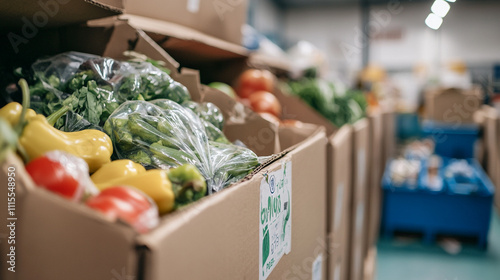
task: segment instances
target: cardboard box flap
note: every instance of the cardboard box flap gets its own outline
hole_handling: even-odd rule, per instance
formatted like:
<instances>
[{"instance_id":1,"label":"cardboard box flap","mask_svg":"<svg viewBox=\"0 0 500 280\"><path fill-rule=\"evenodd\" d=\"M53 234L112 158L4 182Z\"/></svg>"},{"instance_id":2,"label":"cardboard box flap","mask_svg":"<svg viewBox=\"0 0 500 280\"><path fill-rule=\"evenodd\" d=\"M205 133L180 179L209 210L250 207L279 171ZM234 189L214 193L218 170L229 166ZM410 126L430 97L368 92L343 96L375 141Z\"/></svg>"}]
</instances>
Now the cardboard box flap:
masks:
<instances>
[{"instance_id":1,"label":"cardboard box flap","mask_svg":"<svg viewBox=\"0 0 500 280\"><path fill-rule=\"evenodd\" d=\"M242 37L242 26L246 23L247 9L249 1L244 0L232 1L213 1L191 0L163 1L165 0L124 0L125 13L173 23L188 27L235 44L241 45Z\"/></svg>"},{"instance_id":2,"label":"cardboard box flap","mask_svg":"<svg viewBox=\"0 0 500 280\"><path fill-rule=\"evenodd\" d=\"M159 45L173 53L181 54L185 54L186 58L190 58L200 63L208 60L237 58L242 57L244 58L248 56L248 51L243 47L205 34L196 30L176 24L164 21L128 14L124 14L119 18L128 20L130 24L136 28L141 29L148 33Z\"/></svg>"},{"instance_id":3,"label":"cardboard box flap","mask_svg":"<svg viewBox=\"0 0 500 280\"><path fill-rule=\"evenodd\" d=\"M14 1L1 1L0 6L0 29L14 31L18 36L22 36L28 39L36 35L38 29L66 25L76 23L82 23L88 20L116 15L122 13L123 5L121 0L71 0L43 1L18 0Z\"/></svg>"},{"instance_id":4,"label":"cardboard box flap","mask_svg":"<svg viewBox=\"0 0 500 280\"><path fill-rule=\"evenodd\" d=\"M318 133L318 131L325 131L325 127L319 127L314 124L301 123L296 126L280 126L279 129L280 148L283 150L293 149L297 144L314 135Z\"/></svg>"},{"instance_id":5,"label":"cardboard box flap","mask_svg":"<svg viewBox=\"0 0 500 280\"><path fill-rule=\"evenodd\" d=\"M263 54L259 53L252 53L249 58L249 64L251 67L255 67L260 69L265 68L269 69L278 76L292 72L291 71L291 65L289 61L284 58L276 57Z\"/></svg>"},{"instance_id":6,"label":"cardboard box flap","mask_svg":"<svg viewBox=\"0 0 500 280\"><path fill-rule=\"evenodd\" d=\"M192 100L197 101L201 100L201 94L199 86L199 78L198 71L189 69L183 69L181 74L178 72L179 64L164 50L160 47L144 32L136 29L129 25L127 21L118 20L114 17L90 21L88 22L89 28L79 27L74 30L72 29L68 32L89 32L86 34L81 34L81 36L75 36L69 33L67 36L76 37L65 47L68 49L80 49L82 45L89 45L89 43L76 41L90 37L94 38L97 35L96 28L102 28L105 30L114 30L108 40L99 40L107 43L103 50L97 50L92 52L117 59L126 60L129 58L123 55L124 51L131 50L144 54L153 59L165 62L167 68L171 71L170 76L175 80L186 86L191 96ZM96 43L91 46L95 47Z\"/></svg>"},{"instance_id":7,"label":"cardboard box flap","mask_svg":"<svg viewBox=\"0 0 500 280\"><path fill-rule=\"evenodd\" d=\"M129 27L130 31L138 34L139 39L138 37L135 41L131 41L135 44L136 49L142 53L147 53L150 58L163 61L166 63L166 67L173 72L177 72L179 67L179 63L172 58L167 52L160 47L148 36L142 30L138 30L131 27ZM87 21L87 25L90 27L97 27L110 26L117 25L120 21L115 17L109 17L105 18ZM122 25L128 23L124 20Z\"/></svg>"}]
</instances>

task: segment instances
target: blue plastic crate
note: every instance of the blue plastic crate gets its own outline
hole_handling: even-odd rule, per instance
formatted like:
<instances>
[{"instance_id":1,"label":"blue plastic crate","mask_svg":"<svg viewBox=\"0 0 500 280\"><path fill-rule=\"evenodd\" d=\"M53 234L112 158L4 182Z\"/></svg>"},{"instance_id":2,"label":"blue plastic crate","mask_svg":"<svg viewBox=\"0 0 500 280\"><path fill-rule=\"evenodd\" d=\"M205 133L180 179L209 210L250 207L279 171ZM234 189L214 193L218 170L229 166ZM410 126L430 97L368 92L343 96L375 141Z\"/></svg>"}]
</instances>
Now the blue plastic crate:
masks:
<instances>
[{"instance_id":1,"label":"blue plastic crate","mask_svg":"<svg viewBox=\"0 0 500 280\"><path fill-rule=\"evenodd\" d=\"M420 138L421 134L420 120L418 115L415 113L398 113L396 116L396 126L397 138L400 140L404 140L411 139Z\"/></svg>"},{"instance_id":2,"label":"blue plastic crate","mask_svg":"<svg viewBox=\"0 0 500 280\"><path fill-rule=\"evenodd\" d=\"M479 137L479 126L474 124L467 124L459 125L447 124L430 121L425 121L422 125L422 136L425 138L431 138L435 143L435 154L445 157L466 159L464 158L474 158L475 150L475 145Z\"/></svg>"},{"instance_id":3,"label":"blue plastic crate","mask_svg":"<svg viewBox=\"0 0 500 280\"><path fill-rule=\"evenodd\" d=\"M488 232L489 230L493 197L493 185L478 163L474 160L468 160L474 167L475 180L475 191L467 192L462 191L456 181L444 178L443 169L439 173L444 182L443 189L436 191L429 190L422 182L427 172L424 164L420 175L418 189L408 189L404 187L396 187L391 183L387 167L382 184L384 196L383 214L381 228L383 236L391 237L397 231L418 232L423 234L424 241L429 243L433 242L438 234L460 236L477 237L479 247L486 248ZM450 161L446 159L442 162L445 167Z\"/></svg>"}]
</instances>

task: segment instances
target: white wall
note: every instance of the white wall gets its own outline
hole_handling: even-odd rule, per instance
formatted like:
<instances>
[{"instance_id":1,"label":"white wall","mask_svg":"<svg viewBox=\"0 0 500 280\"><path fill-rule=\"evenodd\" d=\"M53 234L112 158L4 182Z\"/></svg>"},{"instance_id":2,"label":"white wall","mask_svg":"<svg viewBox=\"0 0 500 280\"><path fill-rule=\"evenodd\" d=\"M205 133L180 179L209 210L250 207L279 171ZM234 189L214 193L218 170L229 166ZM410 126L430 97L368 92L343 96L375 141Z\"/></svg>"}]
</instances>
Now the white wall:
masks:
<instances>
[{"instance_id":1,"label":"white wall","mask_svg":"<svg viewBox=\"0 0 500 280\"><path fill-rule=\"evenodd\" d=\"M435 32L426 26L424 21L430 11L432 1L415 3L405 2L401 3L402 10L398 13L399 9L385 5L372 6L372 11L384 14L390 13L390 21L378 20L383 26L382 32L400 29L402 35L400 39L392 40L370 40L370 60L390 69L410 69L418 63L436 64L437 49L441 50L439 54L442 62L457 59L461 59L469 65L489 65L500 62L500 1L493 1L485 2L479 1L461 2L451 3L452 7L440 30L440 41ZM305 8L293 8L285 11L285 35L288 41L293 42L301 39L310 41L325 52L329 58L330 68L344 74L361 67L361 45L360 39L361 21L361 15L359 7L355 5L348 6ZM377 21L376 17L372 16L370 22Z\"/></svg>"},{"instance_id":2,"label":"white wall","mask_svg":"<svg viewBox=\"0 0 500 280\"><path fill-rule=\"evenodd\" d=\"M500 61L500 2L461 2L451 3L451 10L445 18L442 26L437 32L427 27L423 22L430 11L431 1L427 3L402 3L402 12L398 14L392 14L388 23L384 25L385 30L401 30L402 36L400 40L371 40L370 60L389 68L410 68L418 63L433 64L439 57L442 63L459 59L470 65L482 65ZM372 12L386 11L386 6L377 6L372 8Z\"/></svg>"},{"instance_id":3,"label":"white wall","mask_svg":"<svg viewBox=\"0 0 500 280\"><path fill-rule=\"evenodd\" d=\"M254 10L254 16L253 20L254 28L258 31L263 34L279 34L281 29L283 28L283 12L270 0L251 0Z\"/></svg>"},{"instance_id":4,"label":"white wall","mask_svg":"<svg viewBox=\"0 0 500 280\"><path fill-rule=\"evenodd\" d=\"M344 50L346 45L356 45L356 30L360 28L361 22L361 15L358 7L354 5L336 7L300 8L287 10L285 14L285 36L289 42L295 42L299 40L307 40L326 53L330 69L345 78L351 74L353 70L361 68L361 50L360 46L354 48L352 55Z\"/></svg>"}]
</instances>

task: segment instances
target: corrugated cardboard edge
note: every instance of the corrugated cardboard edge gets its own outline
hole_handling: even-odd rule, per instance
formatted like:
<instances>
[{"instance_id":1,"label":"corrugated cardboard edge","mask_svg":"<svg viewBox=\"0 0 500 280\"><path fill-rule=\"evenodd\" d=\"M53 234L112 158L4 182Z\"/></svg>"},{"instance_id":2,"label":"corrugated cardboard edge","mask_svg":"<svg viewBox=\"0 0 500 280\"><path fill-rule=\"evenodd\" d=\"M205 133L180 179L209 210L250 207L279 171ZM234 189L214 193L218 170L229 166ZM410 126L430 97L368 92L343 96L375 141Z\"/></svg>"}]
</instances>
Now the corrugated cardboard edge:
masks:
<instances>
[{"instance_id":1,"label":"corrugated cardboard edge","mask_svg":"<svg viewBox=\"0 0 500 280\"><path fill-rule=\"evenodd\" d=\"M367 256L364 263L364 280L375 280L376 273L377 253L377 248L375 247L370 247L368 251Z\"/></svg>"},{"instance_id":2,"label":"corrugated cardboard edge","mask_svg":"<svg viewBox=\"0 0 500 280\"><path fill-rule=\"evenodd\" d=\"M377 111L369 114L368 119L370 123L370 146L371 146L369 159L370 167L368 172L369 176L368 189L368 203L367 207L368 211L368 224L367 229L368 229L366 249L366 254L371 247L374 246L378 238L378 233L380 224L381 206L382 199L381 182L383 171L384 173L383 167L380 163L382 157L383 133L383 117L381 111Z\"/></svg>"},{"instance_id":3,"label":"corrugated cardboard edge","mask_svg":"<svg viewBox=\"0 0 500 280\"><path fill-rule=\"evenodd\" d=\"M367 204L368 196L368 187L369 161L370 150L369 139L369 121L365 118L353 124L353 170L351 206L351 233L349 259L349 263L350 271L348 279L355 280L361 280L363 276L363 271L365 255L366 250L365 245L367 231L366 230L366 221L368 214ZM364 165L364 176L359 176L358 151L359 148L365 148ZM362 208L360 213L357 213L361 204ZM361 221L357 221L358 217L362 219ZM362 218L357 215L362 213Z\"/></svg>"},{"instance_id":4,"label":"corrugated cardboard edge","mask_svg":"<svg viewBox=\"0 0 500 280\"><path fill-rule=\"evenodd\" d=\"M289 60L282 58L278 58L271 56L259 53L251 53L249 57L248 63L250 67L253 67L261 69L270 69L274 74L280 75L281 73L286 74L290 73L292 70L291 64L290 64Z\"/></svg>"},{"instance_id":5,"label":"corrugated cardboard edge","mask_svg":"<svg viewBox=\"0 0 500 280\"><path fill-rule=\"evenodd\" d=\"M84 1L92 4L99 7L118 13L123 13L124 6L122 0L97 0L99 1L91 0L84 0Z\"/></svg>"},{"instance_id":6,"label":"corrugated cardboard edge","mask_svg":"<svg viewBox=\"0 0 500 280\"><path fill-rule=\"evenodd\" d=\"M327 184L327 227L329 248L327 264L328 264L328 270L327 279L332 280L347 280L349 260L348 259L350 223L350 206L352 186L351 180L352 174L351 152L353 143L352 138L352 125L344 125L333 135L329 137L327 164L328 171ZM342 185L343 189L339 192L339 181L342 176L344 181ZM341 158L347 154L347 157ZM336 204L341 202L341 205ZM338 228L334 225L337 224Z\"/></svg>"}]
</instances>

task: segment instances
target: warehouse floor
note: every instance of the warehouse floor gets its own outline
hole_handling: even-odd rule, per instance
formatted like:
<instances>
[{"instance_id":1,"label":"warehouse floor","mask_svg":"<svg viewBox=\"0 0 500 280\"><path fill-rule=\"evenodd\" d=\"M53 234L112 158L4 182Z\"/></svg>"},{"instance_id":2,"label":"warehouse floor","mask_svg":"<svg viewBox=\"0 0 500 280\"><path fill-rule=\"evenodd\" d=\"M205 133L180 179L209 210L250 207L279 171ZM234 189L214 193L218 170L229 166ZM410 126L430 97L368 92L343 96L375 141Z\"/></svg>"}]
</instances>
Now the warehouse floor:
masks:
<instances>
[{"instance_id":1,"label":"warehouse floor","mask_svg":"<svg viewBox=\"0 0 500 280\"><path fill-rule=\"evenodd\" d=\"M473 245L459 245L455 242L448 242L446 246L434 245L436 246L423 245L418 239L402 238L400 237L393 240L381 239L377 246L378 251L377 260L377 271L376 280L480 280L500 280L500 218L497 212L494 211L489 236L489 243L487 251L478 250Z\"/></svg>"}]
</instances>

